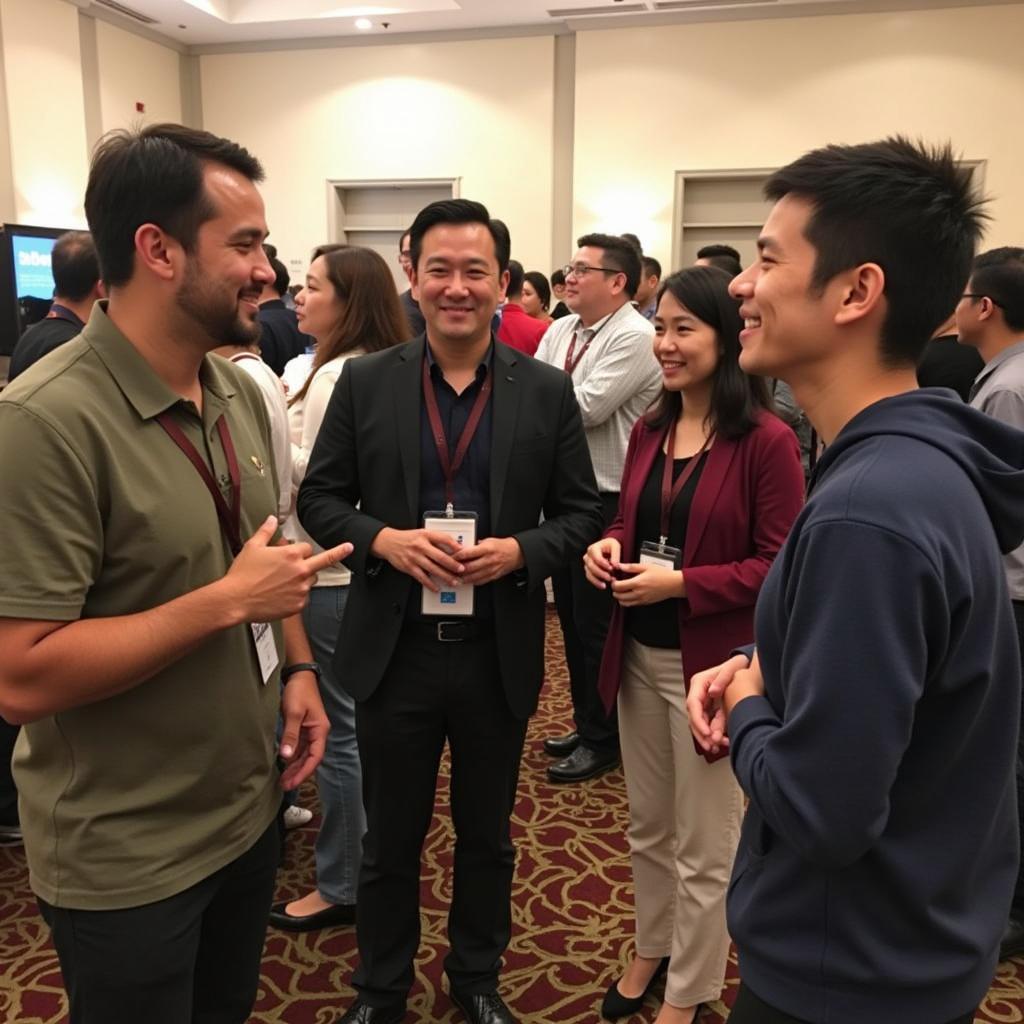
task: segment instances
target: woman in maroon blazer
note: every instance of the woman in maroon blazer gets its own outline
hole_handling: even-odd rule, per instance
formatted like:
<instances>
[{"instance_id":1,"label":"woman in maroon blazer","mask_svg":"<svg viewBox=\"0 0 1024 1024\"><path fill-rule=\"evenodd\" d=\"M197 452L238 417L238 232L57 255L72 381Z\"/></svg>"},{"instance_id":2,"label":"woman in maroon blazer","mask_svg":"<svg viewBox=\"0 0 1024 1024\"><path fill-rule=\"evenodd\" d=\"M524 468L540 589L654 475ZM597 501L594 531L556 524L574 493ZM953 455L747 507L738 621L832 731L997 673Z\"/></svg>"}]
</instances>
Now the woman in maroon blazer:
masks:
<instances>
[{"instance_id":1,"label":"woman in maroon blazer","mask_svg":"<svg viewBox=\"0 0 1024 1024\"><path fill-rule=\"evenodd\" d=\"M738 366L740 320L737 303L728 295L729 275L715 268L694 267L669 276L659 290L654 351L663 372L663 394L634 428L625 460L618 516L602 539L589 548L583 561L591 584L612 589L616 602L602 662L600 686L607 708L617 697L622 751L630 809L629 835L636 899L636 956L606 994L601 1012L609 1020L635 1013L656 978L667 971L665 998L655 1024L691 1024L703 1003L720 997L728 947L724 899L742 814L742 797L727 761L700 756L689 734L685 698L688 676L725 659L733 648L753 640L753 612L759 589L802 503L804 481L796 436L772 411L765 381L746 376Z\"/></svg>"}]
</instances>

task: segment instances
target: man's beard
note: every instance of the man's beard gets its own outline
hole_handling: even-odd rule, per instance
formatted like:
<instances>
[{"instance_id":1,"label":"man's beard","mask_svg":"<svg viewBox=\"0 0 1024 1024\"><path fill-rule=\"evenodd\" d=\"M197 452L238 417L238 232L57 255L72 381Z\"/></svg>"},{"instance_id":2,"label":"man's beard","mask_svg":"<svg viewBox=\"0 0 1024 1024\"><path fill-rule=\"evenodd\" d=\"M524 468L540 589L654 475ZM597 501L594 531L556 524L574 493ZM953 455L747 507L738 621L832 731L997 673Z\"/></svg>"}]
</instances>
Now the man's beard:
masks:
<instances>
[{"instance_id":1,"label":"man's beard","mask_svg":"<svg viewBox=\"0 0 1024 1024\"><path fill-rule=\"evenodd\" d=\"M257 318L250 322L244 321L239 311L237 292L232 306L228 293L216 289L209 281L203 278L194 263L190 263L188 271L177 296L177 305L193 321L218 345L249 345L258 340L261 333L261 326Z\"/></svg>"}]
</instances>

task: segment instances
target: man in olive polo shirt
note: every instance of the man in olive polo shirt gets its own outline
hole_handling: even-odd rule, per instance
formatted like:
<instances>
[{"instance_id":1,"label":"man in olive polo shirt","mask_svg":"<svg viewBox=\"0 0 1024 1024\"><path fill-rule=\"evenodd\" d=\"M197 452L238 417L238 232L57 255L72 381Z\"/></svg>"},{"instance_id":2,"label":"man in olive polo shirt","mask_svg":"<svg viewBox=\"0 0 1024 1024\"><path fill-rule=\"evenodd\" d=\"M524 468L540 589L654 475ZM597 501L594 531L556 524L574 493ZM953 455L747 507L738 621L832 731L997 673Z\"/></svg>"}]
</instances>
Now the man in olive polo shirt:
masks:
<instances>
[{"instance_id":1,"label":"man in olive polo shirt","mask_svg":"<svg viewBox=\"0 0 1024 1024\"><path fill-rule=\"evenodd\" d=\"M0 396L0 477L0 513L6 529L0 557L0 715L24 726L14 761L31 883L53 934L68 992L72 1024L243 1024L255 999L277 855L276 815L280 783L290 788L309 775L322 755L327 726L310 653L298 616L317 571L351 551L347 544L313 558L308 545L275 545L277 489L265 407L255 386L228 362L207 354L216 346L258 337L256 297L272 273L261 246L266 233L258 161L230 141L172 124L107 137L94 156L85 205L111 298L96 307L82 335L28 370ZM286 722L279 755L289 764L279 780L274 735L280 705Z\"/></svg>"}]
</instances>

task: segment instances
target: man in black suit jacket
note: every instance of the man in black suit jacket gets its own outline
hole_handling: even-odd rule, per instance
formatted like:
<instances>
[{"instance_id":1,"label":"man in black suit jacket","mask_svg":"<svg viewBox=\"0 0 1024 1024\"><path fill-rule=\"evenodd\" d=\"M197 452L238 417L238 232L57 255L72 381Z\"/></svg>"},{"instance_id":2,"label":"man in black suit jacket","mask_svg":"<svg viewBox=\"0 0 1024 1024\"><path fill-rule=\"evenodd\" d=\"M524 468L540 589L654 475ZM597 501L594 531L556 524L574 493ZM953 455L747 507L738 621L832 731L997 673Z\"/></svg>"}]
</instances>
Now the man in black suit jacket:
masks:
<instances>
[{"instance_id":1,"label":"man in black suit jacket","mask_svg":"<svg viewBox=\"0 0 1024 1024\"><path fill-rule=\"evenodd\" d=\"M449 199L424 208L412 226L413 289L427 320L426 337L346 363L326 414L298 500L299 520L319 543L344 536L356 546L347 564L354 574L335 654L339 678L355 699L367 825L357 902L357 931L361 960L353 982L360 996L338 1024L394 1024L402 1019L419 939L418 893L421 847L432 816L438 762L447 739L452 759L451 805L456 837L447 970L454 1000L472 1024L515 1024L496 990L500 960L511 933L510 893L515 858L509 828L527 719L536 706L543 675L544 579L580 554L601 531L601 505L570 378L499 343L491 336L490 322L507 285L508 235L479 203ZM424 513L446 507L476 513L476 543L459 548L446 533L424 528ZM424 593L461 593L473 586L473 615L450 617L423 614Z\"/></svg>"}]
</instances>

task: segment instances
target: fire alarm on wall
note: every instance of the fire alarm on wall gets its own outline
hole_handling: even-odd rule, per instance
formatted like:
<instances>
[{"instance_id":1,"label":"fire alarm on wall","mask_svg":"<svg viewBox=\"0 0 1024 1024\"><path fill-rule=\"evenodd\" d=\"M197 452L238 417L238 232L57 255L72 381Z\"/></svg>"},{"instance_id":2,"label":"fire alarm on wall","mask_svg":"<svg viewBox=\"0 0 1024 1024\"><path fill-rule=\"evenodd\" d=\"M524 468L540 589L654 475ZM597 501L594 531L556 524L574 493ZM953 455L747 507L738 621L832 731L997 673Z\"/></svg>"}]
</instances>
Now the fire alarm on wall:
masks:
<instances>
[{"instance_id":1,"label":"fire alarm on wall","mask_svg":"<svg viewBox=\"0 0 1024 1024\"><path fill-rule=\"evenodd\" d=\"M136 101L135 106L136 112L143 113L145 112L145 103L141 101Z\"/></svg>"}]
</instances>

